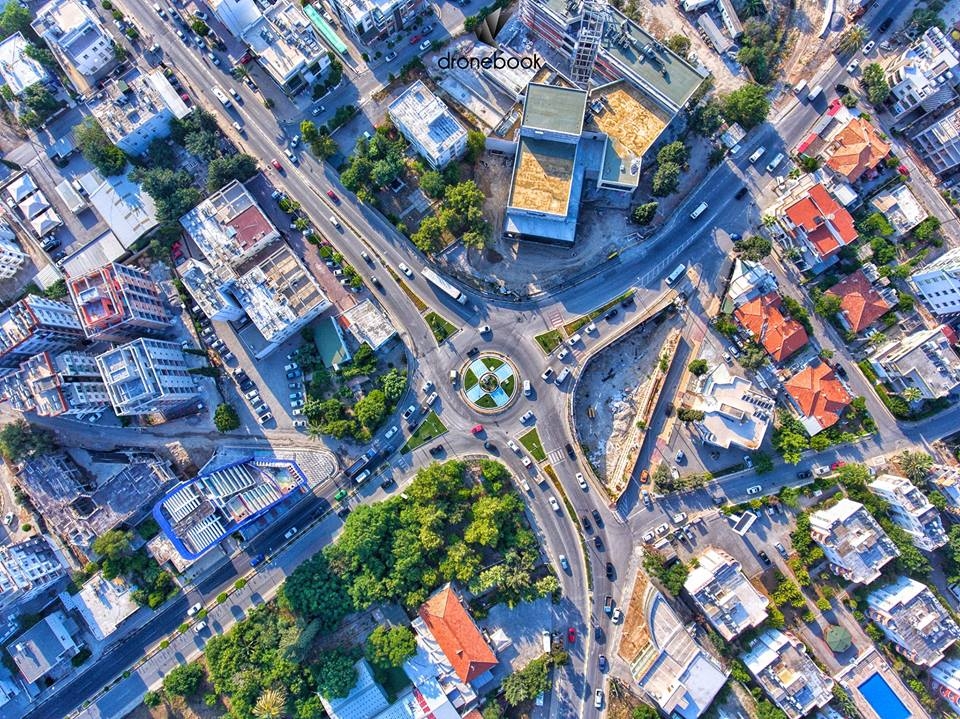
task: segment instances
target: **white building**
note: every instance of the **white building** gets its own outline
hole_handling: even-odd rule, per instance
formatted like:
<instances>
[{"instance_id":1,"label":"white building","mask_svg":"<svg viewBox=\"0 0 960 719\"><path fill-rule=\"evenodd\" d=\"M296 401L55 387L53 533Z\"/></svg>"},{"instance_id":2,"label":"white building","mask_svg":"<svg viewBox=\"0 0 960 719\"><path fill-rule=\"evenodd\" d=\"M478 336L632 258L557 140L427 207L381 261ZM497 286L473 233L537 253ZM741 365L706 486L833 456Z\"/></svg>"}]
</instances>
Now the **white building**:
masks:
<instances>
[{"instance_id":1,"label":"white building","mask_svg":"<svg viewBox=\"0 0 960 719\"><path fill-rule=\"evenodd\" d=\"M383 39L407 26L418 14L424 5L423 0L333 0L332 6L343 22L345 28L353 32L361 39L367 41L377 38Z\"/></svg>"},{"instance_id":2,"label":"white building","mask_svg":"<svg viewBox=\"0 0 960 719\"><path fill-rule=\"evenodd\" d=\"M743 573L740 563L724 551L714 548L709 548L697 558L696 566L691 570L684 584L684 588L691 596L710 622L725 640L731 640L749 628L756 627L766 619L769 599L757 591Z\"/></svg>"},{"instance_id":3,"label":"white building","mask_svg":"<svg viewBox=\"0 0 960 719\"><path fill-rule=\"evenodd\" d=\"M120 416L131 416L155 413L165 414L185 408L199 398L199 391L194 378L188 371L187 362L179 345L173 342L142 338L117 347L98 356L96 360L115 412Z\"/></svg>"},{"instance_id":4,"label":"white building","mask_svg":"<svg viewBox=\"0 0 960 719\"><path fill-rule=\"evenodd\" d=\"M881 347L868 361L880 377L889 381L899 392L911 387L919 390L923 398L929 399L945 397L955 392L960 384L960 359L951 345L956 338L951 328L943 325L927 330L916 331L911 335L899 338Z\"/></svg>"},{"instance_id":5,"label":"white building","mask_svg":"<svg viewBox=\"0 0 960 719\"><path fill-rule=\"evenodd\" d=\"M452 160L456 159L466 150L467 132L442 101L433 94L419 79L389 105L388 111L390 118L403 135L426 161L435 169L441 169Z\"/></svg>"},{"instance_id":6,"label":"white building","mask_svg":"<svg viewBox=\"0 0 960 719\"><path fill-rule=\"evenodd\" d=\"M945 700L954 712L960 714L960 661L946 658L929 668L929 674L933 683L933 687L939 697Z\"/></svg>"},{"instance_id":7,"label":"white building","mask_svg":"<svg viewBox=\"0 0 960 719\"><path fill-rule=\"evenodd\" d=\"M729 303L725 310L730 311L761 296L777 291L777 284L775 275L760 263L737 258L734 262L734 268L731 275L725 298L725 303Z\"/></svg>"},{"instance_id":8,"label":"white building","mask_svg":"<svg viewBox=\"0 0 960 719\"><path fill-rule=\"evenodd\" d=\"M16 242L16 236L10 226L4 222L0 221L0 279L8 279L14 277L27 260L28 254L24 252Z\"/></svg>"},{"instance_id":9,"label":"white building","mask_svg":"<svg viewBox=\"0 0 960 719\"><path fill-rule=\"evenodd\" d=\"M830 508L814 512L810 518L812 539L823 549L832 571L850 582L869 584L878 578L882 567L899 555L899 551L869 512L860 503L844 498Z\"/></svg>"},{"instance_id":10,"label":"white building","mask_svg":"<svg viewBox=\"0 0 960 719\"><path fill-rule=\"evenodd\" d=\"M130 179L129 174L105 178L95 169L78 179L97 213L103 219L123 248L128 249L147 233L154 229L159 223L156 217L156 207L152 199L139 184ZM103 265L102 261L94 266Z\"/></svg>"},{"instance_id":11,"label":"white building","mask_svg":"<svg viewBox=\"0 0 960 719\"><path fill-rule=\"evenodd\" d=\"M98 640L102 641L119 627L124 620L136 612L140 607L132 598L133 588L121 577L108 580L99 572L83 584L79 592L74 595L62 591L59 597L66 608L76 610L82 617L90 630Z\"/></svg>"},{"instance_id":12,"label":"white building","mask_svg":"<svg viewBox=\"0 0 960 719\"><path fill-rule=\"evenodd\" d=\"M84 338L79 319L73 307L68 303L35 295L28 295L0 313L0 366L13 367L32 356L44 352L54 352L67 349L81 342Z\"/></svg>"},{"instance_id":13,"label":"white building","mask_svg":"<svg viewBox=\"0 0 960 719\"><path fill-rule=\"evenodd\" d=\"M25 51L31 45L19 31L0 42L0 78L15 96L19 96L26 88L39 83L45 83L49 78L48 73L38 61L28 56Z\"/></svg>"},{"instance_id":14,"label":"white building","mask_svg":"<svg viewBox=\"0 0 960 719\"><path fill-rule=\"evenodd\" d=\"M960 78L956 67L960 64L960 53L938 27L931 27L887 69L887 81L895 99L894 114L900 114L914 110L918 105L929 112L945 105L957 94L956 86Z\"/></svg>"},{"instance_id":15,"label":"white building","mask_svg":"<svg viewBox=\"0 0 960 719\"><path fill-rule=\"evenodd\" d=\"M888 503L891 519L909 534L914 545L923 550L932 551L946 544L947 538L939 512L929 501L924 493L905 478L884 473L868 484L868 490Z\"/></svg>"},{"instance_id":16,"label":"white building","mask_svg":"<svg viewBox=\"0 0 960 719\"><path fill-rule=\"evenodd\" d=\"M946 499L948 504L945 511L955 515L960 515L960 466L938 464L934 464L931 469L930 482Z\"/></svg>"},{"instance_id":17,"label":"white building","mask_svg":"<svg viewBox=\"0 0 960 719\"><path fill-rule=\"evenodd\" d=\"M816 709L822 708L831 701L834 681L822 672L807 653L804 644L791 634L771 629L764 632L754 640L749 649L742 657L743 662L770 699L791 719L800 719Z\"/></svg>"},{"instance_id":18,"label":"white building","mask_svg":"<svg viewBox=\"0 0 960 719\"><path fill-rule=\"evenodd\" d=\"M7 608L6 611L13 613L12 606L14 602L24 602L47 590L60 579L66 576L66 568L59 555L43 535L36 535L19 543L0 545L0 608Z\"/></svg>"},{"instance_id":19,"label":"white building","mask_svg":"<svg viewBox=\"0 0 960 719\"><path fill-rule=\"evenodd\" d=\"M109 33L102 27L96 14L77 0L52 0L39 9L31 26L40 38L44 40L79 92L85 94L94 88L97 82L111 71L117 64L114 43Z\"/></svg>"},{"instance_id":20,"label":"white building","mask_svg":"<svg viewBox=\"0 0 960 719\"><path fill-rule=\"evenodd\" d=\"M65 351L66 352L37 354L20 364L19 370L0 378L0 398L10 401L11 407L21 412L33 412L42 417L73 416L82 417L98 413L109 405L109 398L94 356L83 352Z\"/></svg>"},{"instance_id":21,"label":"white building","mask_svg":"<svg viewBox=\"0 0 960 719\"><path fill-rule=\"evenodd\" d=\"M960 108L954 110L928 124L913 135L913 143L933 171L939 175L957 167L960 163Z\"/></svg>"},{"instance_id":22,"label":"white building","mask_svg":"<svg viewBox=\"0 0 960 719\"><path fill-rule=\"evenodd\" d=\"M928 217L928 213L915 197L908 184L898 183L891 188L883 190L872 198L871 204L877 211L881 212L894 229L894 237L901 237L911 230Z\"/></svg>"},{"instance_id":23,"label":"white building","mask_svg":"<svg viewBox=\"0 0 960 719\"><path fill-rule=\"evenodd\" d=\"M263 3L264 10L253 0L211 0L208 5L230 32L252 50L255 58L286 94L296 94L317 80L330 65L327 48L321 41L319 32L311 23L300 3L283 0L270 4Z\"/></svg>"},{"instance_id":24,"label":"white building","mask_svg":"<svg viewBox=\"0 0 960 719\"><path fill-rule=\"evenodd\" d=\"M943 659L945 653L960 637L960 628L926 585L906 577L899 577L896 582L879 588L870 593L867 598L867 614L906 658L917 665L929 667Z\"/></svg>"},{"instance_id":25,"label":"white building","mask_svg":"<svg viewBox=\"0 0 960 719\"><path fill-rule=\"evenodd\" d=\"M156 68L146 73L141 73L139 69L134 69L122 77L109 82L87 105L91 113L98 121L111 141L121 149L133 156L144 153L151 141L169 135L172 120L181 119L191 112L192 108L188 107L164 74L162 68Z\"/></svg>"},{"instance_id":26,"label":"white building","mask_svg":"<svg viewBox=\"0 0 960 719\"><path fill-rule=\"evenodd\" d=\"M763 394L754 390L752 383L745 378L733 376L724 364L719 364L702 378L699 392L686 394L682 403L690 409L704 413L704 418L693 423L704 442L726 449L733 446L752 451L758 450L773 418L775 402Z\"/></svg>"},{"instance_id":27,"label":"white building","mask_svg":"<svg viewBox=\"0 0 960 719\"><path fill-rule=\"evenodd\" d=\"M960 312L960 248L954 248L914 272L910 280L917 295L934 315L944 316Z\"/></svg>"}]
</instances>

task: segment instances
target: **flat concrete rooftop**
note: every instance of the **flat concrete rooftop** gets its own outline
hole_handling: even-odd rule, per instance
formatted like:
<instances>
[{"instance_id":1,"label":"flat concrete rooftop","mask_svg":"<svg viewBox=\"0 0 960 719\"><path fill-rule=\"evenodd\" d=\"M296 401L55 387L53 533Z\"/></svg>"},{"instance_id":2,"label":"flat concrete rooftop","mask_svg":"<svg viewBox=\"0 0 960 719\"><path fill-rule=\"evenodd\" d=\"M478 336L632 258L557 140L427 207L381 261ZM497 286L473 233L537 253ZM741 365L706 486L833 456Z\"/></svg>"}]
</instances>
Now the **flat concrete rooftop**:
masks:
<instances>
[{"instance_id":1,"label":"flat concrete rooftop","mask_svg":"<svg viewBox=\"0 0 960 719\"><path fill-rule=\"evenodd\" d=\"M595 128L609 137L601 172L603 180L636 185L637 172L631 172L631 164L643 155L655 141L669 121L669 116L645 95L640 89L625 81L619 81L597 88L591 95L591 108L597 107L591 114L587 129Z\"/></svg>"},{"instance_id":2,"label":"flat concrete rooftop","mask_svg":"<svg viewBox=\"0 0 960 719\"><path fill-rule=\"evenodd\" d=\"M522 125L526 127L579 136L582 130L587 94L584 90L531 83L527 88L524 106Z\"/></svg>"},{"instance_id":3,"label":"flat concrete rooftop","mask_svg":"<svg viewBox=\"0 0 960 719\"><path fill-rule=\"evenodd\" d=\"M569 203L577 145L573 144L527 138L520 138L509 203L510 207L562 216L566 216Z\"/></svg>"}]
</instances>

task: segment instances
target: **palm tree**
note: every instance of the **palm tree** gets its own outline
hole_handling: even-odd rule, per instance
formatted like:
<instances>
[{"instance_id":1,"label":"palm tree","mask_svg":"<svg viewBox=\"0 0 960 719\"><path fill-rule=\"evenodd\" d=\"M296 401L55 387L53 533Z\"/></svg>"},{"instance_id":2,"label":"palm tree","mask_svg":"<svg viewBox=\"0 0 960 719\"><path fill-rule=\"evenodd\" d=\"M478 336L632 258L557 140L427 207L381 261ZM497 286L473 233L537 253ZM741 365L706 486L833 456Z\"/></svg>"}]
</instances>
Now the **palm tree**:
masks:
<instances>
[{"instance_id":1,"label":"palm tree","mask_svg":"<svg viewBox=\"0 0 960 719\"><path fill-rule=\"evenodd\" d=\"M921 390L913 385L904 389L900 395L908 402L915 402L920 400L923 396Z\"/></svg>"},{"instance_id":2,"label":"palm tree","mask_svg":"<svg viewBox=\"0 0 960 719\"><path fill-rule=\"evenodd\" d=\"M323 433L322 430L322 425L316 422L309 422L307 429L307 433L308 437L314 440L319 440Z\"/></svg>"},{"instance_id":3,"label":"palm tree","mask_svg":"<svg viewBox=\"0 0 960 719\"><path fill-rule=\"evenodd\" d=\"M286 701L286 692L282 689L271 689L266 690L261 694L253 708L253 714L259 719L279 719L285 715Z\"/></svg>"},{"instance_id":4,"label":"palm tree","mask_svg":"<svg viewBox=\"0 0 960 719\"><path fill-rule=\"evenodd\" d=\"M854 52L864 45L867 40L867 31L862 25L854 25L842 36L838 44L840 50Z\"/></svg>"}]
</instances>

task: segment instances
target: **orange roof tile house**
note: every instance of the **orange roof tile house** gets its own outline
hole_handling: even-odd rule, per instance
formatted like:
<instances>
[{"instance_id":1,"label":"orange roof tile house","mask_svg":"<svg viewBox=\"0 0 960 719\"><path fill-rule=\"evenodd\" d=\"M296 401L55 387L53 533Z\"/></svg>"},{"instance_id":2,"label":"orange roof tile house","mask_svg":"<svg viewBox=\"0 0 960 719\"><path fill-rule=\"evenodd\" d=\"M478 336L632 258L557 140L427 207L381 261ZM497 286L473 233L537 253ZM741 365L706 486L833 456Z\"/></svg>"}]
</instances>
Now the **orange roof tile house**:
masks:
<instances>
[{"instance_id":1,"label":"orange roof tile house","mask_svg":"<svg viewBox=\"0 0 960 719\"><path fill-rule=\"evenodd\" d=\"M496 666L499 662L471 617L450 584L447 584L432 595L418 610L419 618L461 681L469 684Z\"/></svg>"},{"instance_id":2,"label":"orange roof tile house","mask_svg":"<svg viewBox=\"0 0 960 719\"><path fill-rule=\"evenodd\" d=\"M734 317L740 326L753 336L776 362L782 362L803 347L808 341L807 333L800 323L786 316L783 310L781 296L775 292L771 292L741 305L735 310Z\"/></svg>"},{"instance_id":3,"label":"orange roof tile house","mask_svg":"<svg viewBox=\"0 0 960 719\"><path fill-rule=\"evenodd\" d=\"M819 271L826 267L825 261L831 259L841 248L854 242L858 236L853 219L849 212L832 197L823 185L817 184L810 188L807 195L786 208L780 218L787 235L798 248L811 254L809 263L812 267L824 262L824 266L814 271Z\"/></svg>"},{"instance_id":4,"label":"orange roof tile house","mask_svg":"<svg viewBox=\"0 0 960 719\"><path fill-rule=\"evenodd\" d=\"M871 173L890 153L891 145L881 138L877 131L868 121L861 117L854 117L834 137L823 153L828 168L848 182L854 183L866 173Z\"/></svg>"},{"instance_id":5,"label":"orange roof tile house","mask_svg":"<svg viewBox=\"0 0 960 719\"><path fill-rule=\"evenodd\" d=\"M841 301L841 309L839 316L842 323L849 331L859 334L893 308L893 304L876 289L862 270L858 269L829 289L826 293L839 297Z\"/></svg>"},{"instance_id":6,"label":"orange roof tile house","mask_svg":"<svg viewBox=\"0 0 960 719\"><path fill-rule=\"evenodd\" d=\"M837 377L832 368L824 363L819 362L815 365L806 367L785 382L784 387L791 402L800 415L800 421L811 436L832 426L838 422L844 410L852 402L852 397Z\"/></svg>"}]
</instances>

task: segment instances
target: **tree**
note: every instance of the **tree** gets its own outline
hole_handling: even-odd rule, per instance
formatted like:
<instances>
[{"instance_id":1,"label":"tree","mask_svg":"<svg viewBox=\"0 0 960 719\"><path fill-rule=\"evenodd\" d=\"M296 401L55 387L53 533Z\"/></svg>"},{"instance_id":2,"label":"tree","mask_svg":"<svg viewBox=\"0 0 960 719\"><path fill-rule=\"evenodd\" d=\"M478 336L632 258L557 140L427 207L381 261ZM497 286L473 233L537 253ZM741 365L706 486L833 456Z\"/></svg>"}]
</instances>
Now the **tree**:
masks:
<instances>
[{"instance_id":1,"label":"tree","mask_svg":"<svg viewBox=\"0 0 960 719\"><path fill-rule=\"evenodd\" d=\"M911 403L920 401L923 397L922 391L919 388L912 386L907 387L900 393L904 400Z\"/></svg>"},{"instance_id":2,"label":"tree","mask_svg":"<svg viewBox=\"0 0 960 719\"><path fill-rule=\"evenodd\" d=\"M318 139L319 135L316 124L311 120L303 120L300 124L300 133L304 142L311 143Z\"/></svg>"},{"instance_id":3,"label":"tree","mask_svg":"<svg viewBox=\"0 0 960 719\"><path fill-rule=\"evenodd\" d=\"M666 43L667 47L676 54L685 59L687 58L691 45L690 39L684 35L680 34L675 34L666 39Z\"/></svg>"},{"instance_id":4,"label":"tree","mask_svg":"<svg viewBox=\"0 0 960 719\"><path fill-rule=\"evenodd\" d=\"M32 128L37 128L45 122L62 107L62 103L58 101L45 85L41 83L36 83L24 89L20 99L26 109L21 115L20 120L25 127Z\"/></svg>"},{"instance_id":5,"label":"tree","mask_svg":"<svg viewBox=\"0 0 960 719\"><path fill-rule=\"evenodd\" d=\"M678 189L681 167L675 163L667 162L659 165L653 177L652 182L651 193L655 196L662 197L673 193Z\"/></svg>"},{"instance_id":6,"label":"tree","mask_svg":"<svg viewBox=\"0 0 960 719\"><path fill-rule=\"evenodd\" d=\"M238 429L241 425L240 419L237 412L232 405L226 403L222 403L217 406L214 416L214 422L215 426L219 432L224 433Z\"/></svg>"},{"instance_id":7,"label":"tree","mask_svg":"<svg viewBox=\"0 0 960 719\"><path fill-rule=\"evenodd\" d=\"M380 378L381 386L388 402L392 405L396 403L402 395L406 387L406 374L396 368L392 368Z\"/></svg>"},{"instance_id":8,"label":"tree","mask_svg":"<svg viewBox=\"0 0 960 719\"><path fill-rule=\"evenodd\" d=\"M769 111L770 103L766 96L766 91L764 87L754 84L749 84L741 87L722 98L721 103L723 114L728 120L738 123L746 129L750 129L764 121Z\"/></svg>"},{"instance_id":9,"label":"tree","mask_svg":"<svg viewBox=\"0 0 960 719\"><path fill-rule=\"evenodd\" d=\"M842 51L847 52L855 52L866 43L868 36L866 28L861 25L854 25L842 35L838 44L838 48Z\"/></svg>"},{"instance_id":10,"label":"tree","mask_svg":"<svg viewBox=\"0 0 960 719\"><path fill-rule=\"evenodd\" d=\"M18 32L30 34L33 17L29 9L17 2L9 1L4 7L2 14L0 14L0 39L4 39Z\"/></svg>"},{"instance_id":11,"label":"tree","mask_svg":"<svg viewBox=\"0 0 960 719\"><path fill-rule=\"evenodd\" d=\"M657 161L660 165L667 163L673 163L683 168L687 163L689 155L689 150L683 142L678 140L670 143L662 147L657 154Z\"/></svg>"},{"instance_id":12,"label":"tree","mask_svg":"<svg viewBox=\"0 0 960 719\"><path fill-rule=\"evenodd\" d=\"M319 620L321 631L328 631L334 628L351 608L342 577L332 570L324 553L318 552L305 562L299 565L287 578L281 588L279 600L281 605L304 621Z\"/></svg>"},{"instance_id":13,"label":"tree","mask_svg":"<svg viewBox=\"0 0 960 719\"><path fill-rule=\"evenodd\" d=\"M414 634L407 626L399 625L388 628L383 625L378 625L368 637L366 645L366 655L373 665L385 669L400 667L406 659L416 653L416 640Z\"/></svg>"},{"instance_id":14,"label":"tree","mask_svg":"<svg viewBox=\"0 0 960 719\"><path fill-rule=\"evenodd\" d=\"M191 29L200 37L204 37L209 34L210 30L209 26L202 20L196 17L194 17L190 24Z\"/></svg>"},{"instance_id":15,"label":"tree","mask_svg":"<svg viewBox=\"0 0 960 719\"><path fill-rule=\"evenodd\" d=\"M0 453L8 462L17 463L54 450L56 446L52 434L46 430L35 427L22 418L0 428Z\"/></svg>"},{"instance_id":16,"label":"tree","mask_svg":"<svg viewBox=\"0 0 960 719\"><path fill-rule=\"evenodd\" d=\"M941 223L938 217L930 216L922 221L914 228L913 233L914 238L921 243L926 243L933 239L939 231Z\"/></svg>"},{"instance_id":17,"label":"tree","mask_svg":"<svg viewBox=\"0 0 960 719\"><path fill-rule=\"evenodd\" d=\"M185 139L184 147L191 154L201 159L210 161L216 158L220 155L219 141L216 132L212 131L201 130L196 132L190 133Z\"/></svg>"},{"instance_id":18,"label":"tree","mask_svg":"<svg viewBox=\"0 0 960 719\"><path fill-rule=\"evenodd\" d=\"M387 413L387 407L386 396L382 390L373 390L357 401L354 407L354 413L359 423L371 431L381 424Z\"/></svg>"},{"instance_id":19,"label":"tree","mask_svg":"<svg viewBox=\"0 0 960 719\"><path fill-rule=\"evenodd\" d=\"M933 458L925 452L921 451L903 451L898 458L898 463L905 476L913 482L922 482L928 475L933 465Z\"/></svg>"},{"instance_id":20,"label":"tree","mask_svg":"<svg viewBox=\"0 0 960 719\"><path fill-rule=\"evenodd\" d=\"M772 242L768 239L760 235L753 235L744 238L734 243L734 249L740 254L743 259L751 261L759 261L770 255L772 248Z\"/></svg>"},{"instance_id":21,"label":"tree","mask_svg":"<svg viewBox=\"0 0 960 719\"><path fill-rule=\"evenodd\" d=\"M118 147L111 142L99 123L93 117L86 117L74 130L74 136L77 145L84 157L89 162L106 177L116 176L123 173L127 164L127 157Z\"/></svg>"},{"instance_id":22,"label":"tree","mask_svg":"<svg viewBox=\"0 0 960 719\"><path fill-rule=\"evenodd\" d=\"M201 665L196 662L177 666L166 674L162 683L164 691L170 695L184 697L191 697L198 691L204 680L204 671Z\"/></svg>"},{"instance_id":23,"label":"tree","mask_svg":"<svg viewBox=\"0 0 960 719\"><path fill-rule=\"evenodd\" d=\"M255 704L252 713L258 719L279 719L284 715L286 707L287 695L285 689L281 688L270 688L262 692Z\"/></svg>"},{"instance_id":24,"label":"tree","mask_svg":"<svg viewBox=\"0 0 960 719\"><path fill-rule=\"evenodd\" d=\"M210 162L208 166L207 188L211 193L236 180L243 183L257 173L257 162L255 157L242 153L217 157Z\"/></svg>"},{"instance_id":25,"label":"tree","mask_svg":"<svg viewBox=\"0 0 960 719\"><path fill-rule=\"evenodd\" d=\"M457 236L467 230L479 231L485 228L486 224L483 219L482 209L485 198L483 192L472 179L447 187L444 193L443 209L440 214L440 218L446 230Z\"/></svg>"},{"instance_id":26,"label":"tree","mask_svg":"<svg viewBox=\"0 0 960 719\"><path fill-rule=\"evenodd\" d=\"M471 164L477 161L482 155L486 148L486 138L483 132L473 130L469 130L467 136L467 142L466 161Z\"/></svg>"},{"instance_id":27,"label":"tree","mask_svg":"<svg viewBox=\"0 0 960 719\"><path fill-rule=\"evenodd\" d=\"M630 719L659 719L659 714L653 707L647 704L641 704L638 706L634 707L631 712Z\"/></svg>"},{"instance_id":28,"label":"tree","mask_svg":"<svg viewBox=\"0 0 960 719\"><path fill-rule=\"evenodd\" d=\"M130 532L115 529L106 532L95 539L92 545L93 551L103 559L115 561L122 558L130 552L131 546L132 536Z\"/></svg>"},{"instance_id":29,"label":"tree","mask_svg":"<svg viewBox=\"0 0 960 719\"><path fill-rule=\"evenodd\" d=\"M697 359L692 361L688 365L688 370L694 375L699 377L707 373L709 368L706 359Z\"/></svg>"},{"instance_id":30,"label":"tree","mask_svg":"<svg viewBox=\"0 0 960 719\"><path fill-rule=\"evenodd\" d=\"M824 293L815 300L814 308L818 315L828 318L833 316L841 311L842 302L839 296L831 293Z\"/></svg>"},{"instance_id":31,"label":"tree","mask_svg":"<svg viewBox=\"0 0 960 719\"><path fill-rule=\"evenodd\" d=\"M149 691L144 694L143 698L143 702L145 706L150 707L155 707L159 706L162 701L162 697L158 692L154 691Z\"/></svg>"},{"instance_id":32,"label":"tree","mask_svg":"<svg viewBox=\"0 0 960 719\"><path fill-rule=\"evenodd\" d=\"M540 657L533 660L523 668L510 675L503 681L502 686L505 700L512 706L516 706L526 701L530 701L540 694L550 689L549 666L545 657Z\"/></svg>"},{"instance_id":33,"label":"tree","mask_svg":"<svg viewBox=\"0 0 960 719\"><path fill-rule=\"evenodd\" d=\"M859 101L859 97L851 93L846 93L841 97L841 101L844 106L848 108L852 108L856 107Z\"/></svg>"},{"instance_id":34,"label":"tree","mask_svg":"<svg viewBox=\"0 0 960 719\"><path fill-rule=\"evenodd\" d=\"M427 196L436 199L442 197L446 187L446 183L442 174L436 171L431 170L423 174L420 178L420 187Z\"/></svg>"},{"instance_id":35,"label":"tree","mask_svg":"<svg viewBox=\"0 0 960 719\"><path fill-rule=\"evenodd\" d=\"M886 100L890 93L890 88L887 82L883 68L879 63L874 62L863 67L861 80L863 84L867 89L867 96L870 102L874 105L882 104Z\"/></svg>"},{"instance_id":36,"label":"tree","mask_svg":"<svg viewBox=\"0 0 960 719\"><path fill-rule=\"evenodd\" d=\"M424 218L421 222L420 226L416 232L411 236L411 240L417 248L424 252L429 253L436 251L440 245L440 241L443 231L443 225L438 217L432 215Z\"/></svg>"},{"instance_id":37,"label":"tree","mask_svg":"<svg viewBox=\"0 0 960 719\"><path fill-rule=\"evenodd\" d=\"M341 650L335 648L334 650L322 653L313 669L313 674L317 687L317 691L326 699L341 698L347 696L356 683L358 678L353 659Z\"/></svg>"},{"instance_id":38,"label":"tree","mask_svg":"<svg viewBox=\"0 0 960 719\"><path fill-rule=\"evenodd\" d=\"M648 225L654 218L658 208L658 202L655 201L639 205L633 209L631 216L632 221L641 225Z\"/></svg>"}]
</instances>

